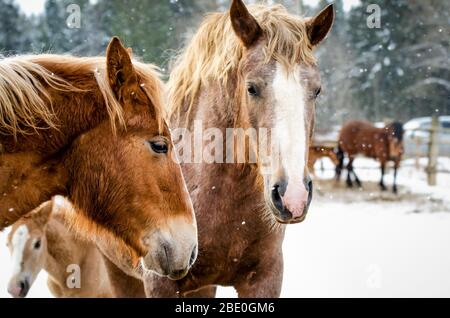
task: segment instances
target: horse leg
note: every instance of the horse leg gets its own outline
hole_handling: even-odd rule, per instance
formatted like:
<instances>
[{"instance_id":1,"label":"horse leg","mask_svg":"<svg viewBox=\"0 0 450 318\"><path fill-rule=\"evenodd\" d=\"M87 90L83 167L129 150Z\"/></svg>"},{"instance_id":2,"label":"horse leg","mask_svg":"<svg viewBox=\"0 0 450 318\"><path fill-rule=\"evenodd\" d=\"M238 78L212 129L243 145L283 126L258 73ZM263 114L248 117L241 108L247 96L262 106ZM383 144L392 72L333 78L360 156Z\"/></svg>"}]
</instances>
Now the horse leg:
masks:
<instances>
[{"instance_id":1,"label":"horse leg","mask_svg":"<svg viewBox=\"0 0 450 318\"><path fill-rule=\"evenodd\" d=\"M361 188L362 186L362 184L360 180L356 174L354 170L353 166L351 167L351 171L353 175L353 176L358 187Z\"/></svg>"},{"instance_id":2,"label":"horse leg","mask_svg":"<svg viewBox=\"0 0 450 318\"><path fill-rule=\"evenodd\" d=\"M397 181L397 172L399 165L399 161L396 161L394 165L394 171L393 188L393 193L396 194L398 193L397 188L396 179Z\"/></svg>"},{"instance_id":3,"label":"horse leg","mask_svg":"<svg viewBox=\"0 0 450 318\"><path fill-rule=\"evenodd\" d=\"M283 277L283 266L282 253L276 253L277 257L273 262L267 262L265 268L258 267L253 271L248 272L243 279L238 281L234 286L238 294L238 298L276 298L280 297Z\"/></svg>"},{"instance_id":4,"label":"horse leg","mask_svg":"<svg viewBox=\"0 0 450 318\"><path fill-rule=\"evenodd\" d=\"M351 179L352 169L353 169L352 165L354 158L354 157L349 155L349 161L347 165L347 178L346 183L348 187L352 187L353 185L353 183Z\"/></svg>"},{"instance_id":5,"label":"horse leg","mask_svg":"<svg viewBox=\"0 0 450 318\"><path fill-rule=\"evenodd\" d=\"M215 298L216 294L217 288L216 286L207 286L192 292L187 293L185 296L187 298Z\"/></svg>"},{"instance_id":6,"label":"horse leg","mask_svg":"<svg viewBox=\"0 0 450 318\"><path fill-rule=\"evenodd\" d=\"M381 177L380 182L379 184L382 191L385 191L386 190L386 186L384 184L385 165L385 162L381 162Z\"/></svg>"},{"instance_id":7,"label":"horse leg","mask_svg":"<svg viewBox=\"0 0 450 318\"><path fill-rule=\"evenodd\" d=\"M340 181L342 171L344 163L344 153L341 147L339 145L336 155L338 162L335 169L335 177L336 181Z\"/></svg>"}]
</instances>

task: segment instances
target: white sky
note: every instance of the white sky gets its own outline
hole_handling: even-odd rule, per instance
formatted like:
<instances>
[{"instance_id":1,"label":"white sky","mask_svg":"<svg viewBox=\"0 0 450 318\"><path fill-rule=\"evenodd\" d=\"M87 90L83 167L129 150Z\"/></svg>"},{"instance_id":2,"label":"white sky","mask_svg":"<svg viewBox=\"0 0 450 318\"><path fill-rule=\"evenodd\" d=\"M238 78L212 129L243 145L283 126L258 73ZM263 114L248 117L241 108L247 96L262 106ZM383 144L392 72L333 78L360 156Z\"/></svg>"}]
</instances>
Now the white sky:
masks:
<instances>
[{"instance_id":1,"label":"white sky","mask_svg":"<svg viewBox=\"0 0 450 318\"><path fill-rule=\"evenodd\" d=\"M23 12L24 12L28 15L35 14L37 14L43 11L45 2L47 0L15 0L20 6ZM344 8L347 12L350 8L351 7L359 3L359 0L344 0ZM319 0L304 0L304 3L310 5L316 5L318 1Z\"/></svg>"},{"instance_id":2,"label":"white sky","mask_svg":"<svg viewBox=\"0 0 450 318\"><path fill-rule=\"evenodd\" d=\"M42 12L44 8L45 0L15 0L20 6L23 12L24 12L28 15L35 14Z\"/></svg>"}]
</instances>

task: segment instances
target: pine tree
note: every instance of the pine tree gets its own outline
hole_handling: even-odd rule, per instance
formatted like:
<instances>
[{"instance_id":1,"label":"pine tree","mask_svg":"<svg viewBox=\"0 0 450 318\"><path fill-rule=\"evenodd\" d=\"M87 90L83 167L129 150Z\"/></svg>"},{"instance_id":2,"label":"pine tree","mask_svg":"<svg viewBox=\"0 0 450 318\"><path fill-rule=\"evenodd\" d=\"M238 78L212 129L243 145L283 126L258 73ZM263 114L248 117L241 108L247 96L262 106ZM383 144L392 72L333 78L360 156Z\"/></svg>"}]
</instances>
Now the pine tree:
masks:
<instances>
[{"instance_id":1,"label":"pine tree","mask_svg":"<svg viewBox=\"0 0 450 318\"><path fill-rule=\"evenodd\" d=\"M353 97L350 90L351 83L348 79L349 68L351 69L353 61L352 53L350 49L349 29L347 21L347 16L344 9L342 0L334 1L335 13L335 20L332 30L324 42L319 45L317 54L318 58L318 64L321 70L322 84L322 94L319 99L316 108L318 129L325 129L329 128L334 124L340 123L345 120L350 112L354 112L354 116L360 116L353 106ZM316 13L328 5L329 1L321 0L314 11Z\"/></svg>"},{"instance_id":2,"label":"pine tree","mask_svg":"<svg viewBox=\"0 0 450 318\"><path fill-rule=\"evenodd\" d=\"M357 58L352 72L353 94L368 118L379 120L386 118L405 120L416 116L429 116L436 108L448 112L450 84L449 77L448 40L449 36L448 17L448 2L441 0L435 0L431 6L429 2L400 0L395 2L386 0L378 1L381 11L381 29L371 29L367 27L366 20L367 16L366 9L371 2L364 0L360 5L352 10L349 21L353 49ZM437 66L435 61L439 61L448 67Z\"/></svg>"},{"instance_id":3,"label":"pine tree","mask_svg":"<svg viewBox=\"0 0 450 318\"><path fill-rule=\"evenodd\" d=\"M20 13L19 8L14 0L0 0L0 53L7 55L20 53L30 47L30 42L26 32L26 28L25 17Z\"/></svg>"}]
</instances>

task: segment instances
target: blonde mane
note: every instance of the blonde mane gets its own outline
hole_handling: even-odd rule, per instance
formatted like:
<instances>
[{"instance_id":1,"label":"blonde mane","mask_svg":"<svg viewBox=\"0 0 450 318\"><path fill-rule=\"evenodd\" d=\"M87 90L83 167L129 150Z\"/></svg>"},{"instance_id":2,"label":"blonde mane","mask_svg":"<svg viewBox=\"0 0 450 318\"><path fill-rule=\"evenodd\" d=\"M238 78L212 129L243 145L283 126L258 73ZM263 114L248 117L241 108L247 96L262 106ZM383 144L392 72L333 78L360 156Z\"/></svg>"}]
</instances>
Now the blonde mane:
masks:
<instances>
[{"instance_id":1,"label":"blonde mane","mask_svg":"<svg viewBox=\"0 0 450 318\"><path fill-rule=\"evenodd\" d=\"M45 54L41 55L22 56L7 58L0 60L0 134L16 136L20 134L38 133L40 129L57 129L58 126L49 89L72 94L84 92L92 88L92 83L100 91L104 99L106 108L114 132L117 124L124 125L123 108L117 100L108 82L106 71L106 57L79 57ZM150 99L162 118L164 114L161 99L162 85L156 67L133 60L133 65L141 81L141 86Z\"/></svg>"},{"instance_id":2,"label":"blonde mane","mask_svg":"<svg viewBox=\"0 0 450 318\"><path fill-rule=\"evenodd\" d=\"M212 80L217 80L226 86L230 74L236 70L244 52L244 48L232 28L229 11L222 13L214 13L207 16L194 36L190 43L176 60L168 82L168 116L179 114L184 104L188 106L188 114L192 107L202 85ZM273 59L279 62L289 71L294 65L303 62L313 65L316 61L307 35L306 19L289 14L283 6L279 5L270 6L264 5L248 5L248 10L255 17L263 31L266 42L264 53L266 63Z\"/></svg>"}]
</instances>

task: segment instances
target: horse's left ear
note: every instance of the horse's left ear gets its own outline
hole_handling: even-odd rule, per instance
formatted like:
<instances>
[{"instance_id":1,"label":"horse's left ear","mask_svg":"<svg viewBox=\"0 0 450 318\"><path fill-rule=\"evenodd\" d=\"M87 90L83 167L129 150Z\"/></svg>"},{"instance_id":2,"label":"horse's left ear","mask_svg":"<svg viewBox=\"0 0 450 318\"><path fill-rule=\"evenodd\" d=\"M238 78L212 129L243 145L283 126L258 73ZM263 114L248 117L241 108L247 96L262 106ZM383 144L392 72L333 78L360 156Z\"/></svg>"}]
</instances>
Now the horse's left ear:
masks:
<instances>
[{"instance_id":1,"label":"horse's left ear","mask_svg":"<svg viewBox=\"0 0 450 318\"><path fill-rule=\"evenodd\" d=\"M262 30L256 20L249 12L242 0L233 0L230 10L230 16L231 22L233 29L236 34L247 48L254 44L258 40L262 34Z\"/></svg>"},{"instance_id":2,"label":"horse's left ear","mask_svg":"<svg viewBox=\"0 0 450 318\"><path fill-rule=\"evenodd\" d=\"M334 8L333 4L330 4L318 14L314 17L310 18L307 23L307 31L309 40L312 46L318 45L327 35L330 31L332 27L334 20L335 15L334 12Z\"/></svg>"},{"instance_id":3,"label":"horse's left ear","mask_svg":"<svg viewBox=\"0 0 450 318\"><path fill-rule=\"evenodd\" d=\"M137 85L137 75L132 64L130 55L129 50L124 47L118 37L113 37L108 46L107 51L107 57L106 61L107 67L107 74L110 85L117 97L119 97L121 93L122 88L126 85Z\"/></svg>"}]
</instances>

